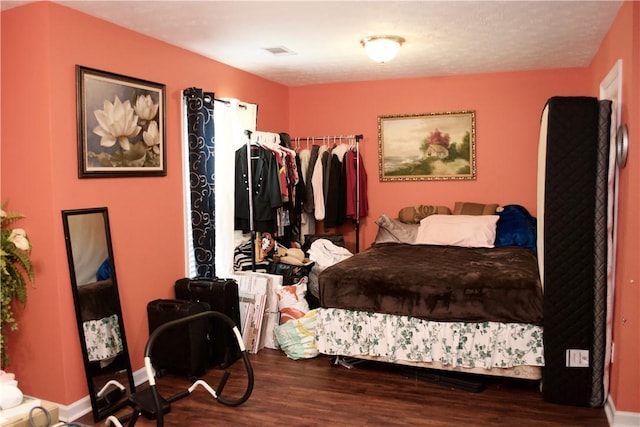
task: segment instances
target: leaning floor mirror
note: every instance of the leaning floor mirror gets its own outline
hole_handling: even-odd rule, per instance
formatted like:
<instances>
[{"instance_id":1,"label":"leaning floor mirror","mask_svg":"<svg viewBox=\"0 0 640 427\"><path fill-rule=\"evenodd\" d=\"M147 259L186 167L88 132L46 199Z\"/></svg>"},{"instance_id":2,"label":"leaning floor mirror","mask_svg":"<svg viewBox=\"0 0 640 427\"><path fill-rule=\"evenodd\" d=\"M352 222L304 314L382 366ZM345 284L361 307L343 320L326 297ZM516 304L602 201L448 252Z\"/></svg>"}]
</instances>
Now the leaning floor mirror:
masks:
<instances>
[{"instance_id":1,"label":"leaning floor mirror","mask_svg":"<svg viewBox=\"0 0 640 427\"><path fill-rule=\"evenodd\" d=\"M88 209L66 210L62 211L62 215L73 297L79 335L94 418L96 422L106 417L126 405L129 395L135 391L122 314L112 248L108 212L106 207Z\"/></svg>"}]
</instances>

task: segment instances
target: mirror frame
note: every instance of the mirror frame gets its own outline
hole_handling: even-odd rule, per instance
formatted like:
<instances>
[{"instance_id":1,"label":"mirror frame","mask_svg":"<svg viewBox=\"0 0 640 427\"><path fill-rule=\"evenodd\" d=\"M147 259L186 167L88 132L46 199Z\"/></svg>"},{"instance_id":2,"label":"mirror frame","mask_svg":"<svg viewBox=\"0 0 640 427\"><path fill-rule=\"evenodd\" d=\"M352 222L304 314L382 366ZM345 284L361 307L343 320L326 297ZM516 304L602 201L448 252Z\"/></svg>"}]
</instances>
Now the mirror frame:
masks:
<instances>
[{"instance_id":1,"label":"mirror frame","mask_svg":"<svg viewBox=\"0 0 640 427\"><path fill-rule=\"evenodd\" d=\"M125 331L118 288L117 278L113 254L108 211L106 207L84 209L62 210L62 217L74 306L87 383L92 407L93 417L96 423L127 405L129 396L135 392L135 388ZM88 351L85 344L85 339L78 287L78 281L74 261L69 217L87 214L98 214L102 216L106 241L108 258L110 262L112 286L115 292L114 296L119 325L122 347L122 357L110 371L107 367L102 368L101 375L108 375L125 370L128 382L128 387L120 396L116 395L113 402L109 400L111 396L107 392L104 401L98 401L98 390L94 381L98 375L92 373L95 369L89 360ZM105 401L109 406L104 406ZM103 388L107 388L108 382Z\"/></svg>"}]
</instances>

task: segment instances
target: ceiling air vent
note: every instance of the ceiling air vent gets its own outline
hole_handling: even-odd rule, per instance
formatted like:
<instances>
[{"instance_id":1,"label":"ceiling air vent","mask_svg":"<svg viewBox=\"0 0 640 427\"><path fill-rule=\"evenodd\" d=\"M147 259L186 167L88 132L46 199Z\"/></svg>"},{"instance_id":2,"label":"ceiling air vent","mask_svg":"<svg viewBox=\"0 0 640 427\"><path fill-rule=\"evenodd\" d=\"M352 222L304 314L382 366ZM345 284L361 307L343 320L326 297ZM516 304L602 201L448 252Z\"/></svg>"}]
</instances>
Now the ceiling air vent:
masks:
<instances>
[{"instance_id":1,"label":"ceiling air vent","mask_svg":"<svg viewBox=\"0 0 640 427\"><path fill-rule=\"evenodd\" d=\"M276 56L295 55L296 53L287 48L283 46L279 46L275 47L265 48L263 49L271 53Z\"/></svg>"}]
</instances>

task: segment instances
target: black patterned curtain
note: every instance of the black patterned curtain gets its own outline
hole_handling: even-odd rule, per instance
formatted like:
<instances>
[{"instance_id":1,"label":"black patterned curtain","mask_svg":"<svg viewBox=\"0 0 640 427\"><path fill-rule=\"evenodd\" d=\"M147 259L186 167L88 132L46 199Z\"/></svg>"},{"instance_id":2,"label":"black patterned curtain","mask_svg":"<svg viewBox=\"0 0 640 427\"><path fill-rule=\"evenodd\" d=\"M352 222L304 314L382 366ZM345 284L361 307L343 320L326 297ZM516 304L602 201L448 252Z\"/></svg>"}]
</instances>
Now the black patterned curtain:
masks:
<instances>
[{"instance_id":1,"label":"black patterned curtain","mask_svg":"<svg viewBox=\"0 0 640 427\"><path fill-rule=\"evenodd\" d=\"M188 88L184 92L187 109L188 142L189 160L191 214L193 245L196 267L197 277L211 278L215 277L214 255L215 251L215 201L214 197L215 189L214 151L215 141L214 116L214 93L195 88Z\"/></svg>"}]
</instances>

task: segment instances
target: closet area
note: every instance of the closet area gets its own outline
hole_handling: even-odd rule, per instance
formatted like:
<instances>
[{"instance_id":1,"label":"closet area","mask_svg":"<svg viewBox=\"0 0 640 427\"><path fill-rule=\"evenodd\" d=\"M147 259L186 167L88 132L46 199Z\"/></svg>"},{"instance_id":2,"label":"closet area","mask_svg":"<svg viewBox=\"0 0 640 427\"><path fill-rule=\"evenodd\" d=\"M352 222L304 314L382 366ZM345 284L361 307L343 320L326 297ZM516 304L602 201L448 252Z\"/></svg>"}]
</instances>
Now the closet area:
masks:
<instances>
[{"instance_id":1,"label":"closet area","mask_svg":"<svg viewBox=\"0 0 640 427\"><path fill-rule=\"evenodd\" d=\"M245 270L273 272L273 264L278 261L277 256L292 248L307 250L312 240L324 236L345 247L343 236L335 232L337 227L352 223L355 230L355 251L359 252L359 229L360 219L368 214L367 185L367 176L359 150L362 135L347 135L300 137L292 137L285 133L275 133L246 130L247 142L235 151L235 184L234 229L243 232L244 241L236 246L234 257L234 270Z\"/></svg>"}]
</instances>

